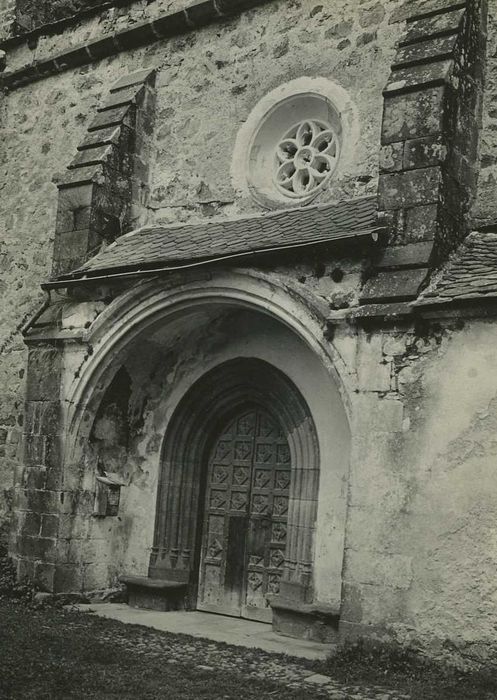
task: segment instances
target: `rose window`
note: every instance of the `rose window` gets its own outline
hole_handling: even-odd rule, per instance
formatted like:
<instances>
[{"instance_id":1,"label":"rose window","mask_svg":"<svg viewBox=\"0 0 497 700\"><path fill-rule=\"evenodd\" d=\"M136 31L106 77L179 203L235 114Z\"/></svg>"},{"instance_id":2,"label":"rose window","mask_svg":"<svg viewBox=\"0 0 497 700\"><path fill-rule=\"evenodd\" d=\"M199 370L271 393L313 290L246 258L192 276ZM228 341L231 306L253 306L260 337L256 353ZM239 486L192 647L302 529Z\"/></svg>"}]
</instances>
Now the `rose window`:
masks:
<instances>
[{"instance_id":1,"label":"rose window","mask_svg":"<svg viewBox=\"0 0 497 700\"><path fill-rule=\"evenodd\" d=\"M274 170L274 181L279 191L289 197L298 198L306 197L325 184L335 170L338 161L339 151L338 139L333 129L327 124L321 121L313 120L303 120L284 133L276 148Z\"/></svg>"}]
</instances>

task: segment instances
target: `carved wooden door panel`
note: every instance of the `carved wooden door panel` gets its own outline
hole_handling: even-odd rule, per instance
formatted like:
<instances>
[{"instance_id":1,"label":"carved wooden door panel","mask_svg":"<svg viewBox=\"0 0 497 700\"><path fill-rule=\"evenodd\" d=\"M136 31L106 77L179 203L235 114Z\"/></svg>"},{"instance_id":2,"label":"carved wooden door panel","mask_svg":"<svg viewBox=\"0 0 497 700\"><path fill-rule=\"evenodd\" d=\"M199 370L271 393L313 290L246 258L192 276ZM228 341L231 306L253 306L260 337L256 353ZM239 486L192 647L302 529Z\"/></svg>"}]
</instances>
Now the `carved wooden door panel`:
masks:
<instances>
[{"instance_id":1,"label":"carved wooden door panel","mask_svg":"<svg viewBox=\"0 0 497 700\"><path fill-rule=\"evenodd\" d=\"M279 425L262 410L241 411L222 431L211 452L208 467L198 609L267 621L272 620L266 594L278 592L284 561L290 478L290 455L288 445Z\"/></svg>"}]
</instances>

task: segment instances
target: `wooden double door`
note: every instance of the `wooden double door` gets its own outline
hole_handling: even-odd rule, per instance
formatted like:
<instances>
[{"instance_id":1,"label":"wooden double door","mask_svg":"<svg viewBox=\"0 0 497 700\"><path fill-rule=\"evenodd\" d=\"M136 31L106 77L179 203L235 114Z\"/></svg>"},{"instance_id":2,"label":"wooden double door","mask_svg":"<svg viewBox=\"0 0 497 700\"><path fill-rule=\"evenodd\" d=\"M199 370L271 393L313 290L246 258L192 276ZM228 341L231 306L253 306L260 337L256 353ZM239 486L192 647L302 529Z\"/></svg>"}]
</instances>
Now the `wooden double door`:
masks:
<instances>
[{"instance_id":1,"label":"wooden double door","mask_svg":"<svg viewBox=\"0 0 497 700\"><path fill-rule=\"evenodd\" d=\"M291 476L291 458L288 442L278 421L261 408L247 407L228 419L216 436L208 461L199 584L198 608L202 610L270 622L272 613L266 596L278 593L285 560L289 495Z\"/></svg>"}]
</instances>

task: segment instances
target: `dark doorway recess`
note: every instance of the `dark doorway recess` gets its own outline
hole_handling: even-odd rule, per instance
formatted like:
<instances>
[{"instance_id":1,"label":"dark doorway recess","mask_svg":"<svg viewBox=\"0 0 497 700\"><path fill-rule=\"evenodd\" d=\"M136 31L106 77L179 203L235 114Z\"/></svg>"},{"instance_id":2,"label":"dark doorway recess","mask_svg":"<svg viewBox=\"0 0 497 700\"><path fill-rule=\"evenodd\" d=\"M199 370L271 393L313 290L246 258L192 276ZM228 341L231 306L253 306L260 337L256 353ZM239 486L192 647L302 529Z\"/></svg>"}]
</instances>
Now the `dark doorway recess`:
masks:
<instances>
[{"instance_id":1,"label":"dark doorway recess","mask_svg":"<svg viewBox=\"0 0 497 700\"><path fill-rule=\"evenodd\" d=\"M260 408L241 407L234 417L230 417L215 440L208 459L207 480L203 525L198 609L271 622L271 616L268 595L279 594L285 556L291 464L288 442L279 423Z\"/></svg>"},{"instance_id":2,"label":"dark doorway recess","mask_svg":"<svg viewBox=\"0 0 497 700\"><path fill-rule=\"evenodd\" d=\"M165 435L159 483L154 540L149 569L149 577L188 585L187 606L269 621L271 599L280 596L305 603L313 599L313 545L319 482L319 453L315 427L308 406L299 391L284 373L264 361L251 358L239 358L219 365L195 383L177 407Z\"/></svg>"}]
</instances>

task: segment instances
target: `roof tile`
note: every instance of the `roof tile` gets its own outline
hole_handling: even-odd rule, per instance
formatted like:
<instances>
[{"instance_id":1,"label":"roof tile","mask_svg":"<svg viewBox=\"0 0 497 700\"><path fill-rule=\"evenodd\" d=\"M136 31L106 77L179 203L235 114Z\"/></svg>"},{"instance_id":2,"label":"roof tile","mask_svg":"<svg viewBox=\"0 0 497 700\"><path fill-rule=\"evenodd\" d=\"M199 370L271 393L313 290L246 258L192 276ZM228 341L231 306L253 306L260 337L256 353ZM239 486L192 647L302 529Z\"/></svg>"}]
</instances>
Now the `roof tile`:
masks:
<instances>
[{"instance_id":1,"label":"roof tile","mask_svg":"<svg viewBox=\"0 0 497 700\"><path fill-rule=\"evenodd\" d=\"M329 241L372 232L379 229L376 218L376 197L365 197L338 203L288 210L236 220L221 220L196 224L172 226L155 226L138 229L122 236L67 277L76 278L94 274L98 271L146 267L155 265L172 267L187 263L217 259L252 252L260 252L297 244L302 245Z\"/></svg>"},{"instance_id":2,"label":"roof tile","mask_svg":"<svg viewBox=\"0 0 497 700\"><path fill-rule=\"evenodd\" d=\"M420 306L440 302L448 303L453 299L472 298L486 298L497 294L497 233L481 232L473 232L467 236L444 269L435 277L416 303Z\"/></svg>"}]
</instances>

